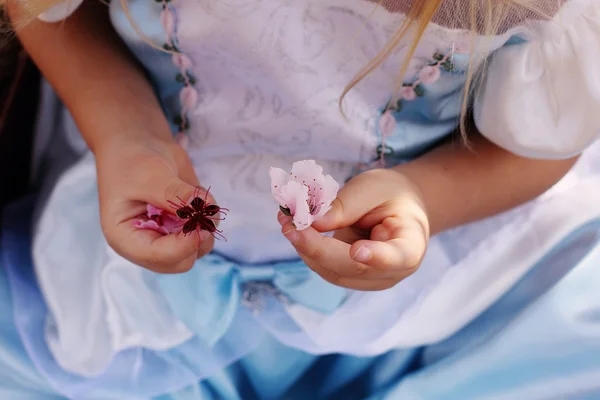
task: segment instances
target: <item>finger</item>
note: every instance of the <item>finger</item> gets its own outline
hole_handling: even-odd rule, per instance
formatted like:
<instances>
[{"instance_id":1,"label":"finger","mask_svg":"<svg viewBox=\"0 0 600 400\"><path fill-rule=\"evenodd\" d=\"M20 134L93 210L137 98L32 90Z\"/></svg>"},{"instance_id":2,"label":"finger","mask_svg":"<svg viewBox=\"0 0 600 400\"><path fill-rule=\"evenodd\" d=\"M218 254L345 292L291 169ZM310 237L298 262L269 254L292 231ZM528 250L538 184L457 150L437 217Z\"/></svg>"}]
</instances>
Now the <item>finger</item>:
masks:
<instances>
[{"instance_id":1,"label":"finger","mask_svg":"<svg viewBox=\"0 0 600 400\"><path fill-rule=\"evenodd\" d=\"M308 266L316 270L327 270L335 276L350 278L373 279L379 279L386 278L385 272L377 271L366 265L355 261L350 258L350 245L336 239L321 235L318 231L310 227L298 232L290 221L282 226L282 232L284 235L296 249L298 253Z\"/></svg>"},{"instance_id":2,"label":"finger","mask_svg":"<svg viewBox=\"0 0 600 400\"><path fill-rule=\"evenodd\" d=\"M211 196L207 196L207 191L203 188L193 186L177 178L172 178L172 179L164 181L156 190L148 191L147 197L143 200L160 208L168 210L173 210L174 206L170 203L180 204L183 203L185 204L189 203L191 199L198 197L205 199L210 203L214 202Z\"/></svg>"},{"instance_id":3,"label":"finger","mask_svg":"<svg viewBox=\"0 0 600 400\"><path fill-rule=\"evenodd\" d=\"M309 267L326 281L337 286L360 291L377 291L389 289L402 280L394 276L384 279L373 279L373 280L357 278L350 278L341 276L329 270L316 265L310 266L307 261L308 261L301 253L300 256Z\"/></svg>"},{"instance_id":4,"label":"finger","mask_svg":"<svg viewBox=\"0 0 600 400\"><path fill-rule=\"evenodd\" d=\"M147 174L146 177L139 180L130 188L126 197L150 204L162 209L174 211L170 201L178 204L181 202L187 203L194 197L199 197L207 201L212 204L215 204L215 200L206 189L191 184L181 179L170 171L166 170L161 170L151 174Z\"/></svg>"},{"instance_id":5,"label":"finger","mask_svg":"<svg viewBox=\"0 0 600 400\"><path fill-rule=\"evenodd\" d=\"M333 236L334 238L349 244L352 244L357 241L368 237L370 232L355 229L352 227L336 230Z\"/></svg>"},{"instance_id":6,"label":"finger","mask_svg":"<svg viewBox=\"0 0 600 400\"><path fill-rule=\"evenodd\" d=\"M197 250L196 258L200 258L206 255L211 252L214 246L214 238L209 232L205 231L199 232L200 236L200 241Z\"/></svg>"},{"instance_id":7,"label":"finger","mask_svg":"<svg viewBox=\"0 0 600 400\"><path fill-rule=\"evenodd\" d=\"M421 262L427 246L427 228L419 220L410 218L403 220L397 217L391 217L386 219L374 228L371 235L371 240L360 240L352 244L350 253L353 260L383 271L405 271L410 274L416 270Z\"/></svg>"},{"instance_id":8,"label":"finger","mask_svg":"<svg viewBox=\"0 0 600 400\"><path fill-rule=\"evenodd\" d=\"M398 276L398 273L389 273L390 278L372 279L366 279L341 276L339 272L323 267L320 263L326 261L314 262L321 257L313 255L310 257L299 252L299 256L308 266L325 280L335 285L350 289L364 291L376 291L388 289L394 286L403 279L402 275ZM292 218L280 212L278 215L278 219L281 225L285 226L281 231L286 231L290 229L295 229L291 223ZM378 278L385 274L378 273ZM331 241L336 239L329 238Z\"/></svg>"},{"instance_id":9,"label":"finger","mask_svg":"<svg viewBox=\"0 0 600 400\"><path fill-rule=\"evenodd\" d=\"M279 211L277 215L278 222L279 222L281 226L285 225L285 224L289 223L294 219L290 216L288 216Z\"/></svg>"},{"instance_id":10,"label":"finger","mask_svg":"<svg viewBox=\"0 0 600 400\"><path fill-rule=\"evenodd\" d=\"M362 215L366 213L374 207L369 200L365 198L365 192L360 191L352 196L348 195L353 192L353 186L350 182L339 191L337 196L331 204L331 209L322 217L313 223L312 227L321 232L326 232L338 230L352 225L358 221Z\"/></svg>"},{"instance_id":11,"label":"finger","mask_svg":"<svg viewBox=\"0 0 600 400\"><path fill-rule=\"evenodd\" d=\"M125 221L112 230L106 237L109 244L117 253L139 265L154 271L162 273L181 273L190 269L197 257L199 246L198 238L193 235L186 236L179 234L163 235L157 232L149 230L140 230L134 227L132 221ZM201 246L202 252L206 251L207 246L212 247L212 241L207 239Z\"/></svg>"},{"instance_id":12,"label":"finger","mask_svg":"<svg viewBox=\"0 0 600 400\"><path fill-rule=\"evenodd\" d=\"M181 165L179 169L179 177L185 182L195 187L199 187L200 185L197 175L191 163L189 163L189 158L185 165ZM187 158L187 153L186 156Z\"/></svg>"},{"instance_id":13,"label":"finger","mask_svg":"<svg viewBox=\"0 0 600 400\"><path fill-rule=\"evenodd\" d=\"M409 239L404 238L391 240L387 242L365 241L356 242L351 249L352 259L390 276L392 275L398 275L403 279L416 271L421 262L421 256L422 252L418 252L410 248L413 241Z\"/></svg>"},{"instance_id":14,"label":"finger","mask_svg":"<svg viewBox=\"0 0 600 400\"><path fill-rule=\"evenodd\" d=\"M413 189L413 184L401 174L391 169L375 169L363 173L350 180L338 193L337 198L333 201L331 210L320 219L313 224L314 228L321 232L337 230L353 225L361 229L369 229L382 221L382 220L390 214L385 212L385 205L391 202L396 203L396 208L401 210L404 205L420 204L417 192Z\"/></svg>"},{"instance_id":15,"label":"finger","mask_svg":"<svg viewBox=\"0 0 600 400\"><path fill-rule=\"evenodd\" d=\"M327 214L314 223L313 227L321 232L338 230L354 224L362 218L367 213L382 203L385 199L381 199L377 194L382 192L380 188L382 179L387 179L377 175L384 173L377 170L368 171L353 178L339 190L336 199L332 202L331 207Z\"/></svg>"},{"instance_id":16,"label":"finger","mask_svg":"<svg viewBox=\"0 0 600 400\"><path fill-rule=\"evenodd\" d=\"M174 214L179 207L189 203L193 198L198 197L202 199L208 204L216 204L216 202L208 190L201 187L195 187L177 178L171 178L163 180L159 180L159 183L154 185L157 189L155 190L141 189L140 193L135 196L143 202L150 204ZM220 225L221 219L216 217L213 221L217 227Z\"/></svg>"}]
</instances>

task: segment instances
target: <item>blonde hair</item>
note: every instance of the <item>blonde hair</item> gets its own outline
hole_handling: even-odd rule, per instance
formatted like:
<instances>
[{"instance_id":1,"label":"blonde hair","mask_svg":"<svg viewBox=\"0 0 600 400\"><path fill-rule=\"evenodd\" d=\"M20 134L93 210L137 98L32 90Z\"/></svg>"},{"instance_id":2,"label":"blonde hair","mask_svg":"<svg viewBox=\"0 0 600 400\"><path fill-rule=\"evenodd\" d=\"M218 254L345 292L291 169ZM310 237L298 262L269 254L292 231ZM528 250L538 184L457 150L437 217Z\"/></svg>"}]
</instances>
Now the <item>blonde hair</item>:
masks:
<instances>
[{"instance_id":1,"label":"blonde hair","mask_svg":"<svg viewBox=\"0 0 600 400\"><path fill-rule=\"evenodd\" d=\"M391 39L377 55L355 75L343 90L339 100L339 108L343 114L343 101L346 95L359 83L382 64L409 34L413 34L405 59L399 70L398 78L394 86L394 93L398 93L401 88L411 60L427 28L444 2L450 0L412 0L404 21ZM498 33L510 10L514 10L519 8L542 15L542 11L533 6L535 0L463 0L468 2L470 30L473 44L475 39L478 35L493 36ZM471 94L475 77L473 69L476 54L472 52L467 70L467 77L464 90L460 123L460 132L466 144L467 134L466 124L468 116ZM28 16L35 16L65 0L14 0L19 1ZM153 48L170 53L173 52L156 45L143 34L128 12L127 0L119 0L129 20L136 32ZM377 7L381 7L385 0L376 0ZM0 6L4 6L8 0L0 0ZM556 0L560 2L565 0Z\"/></svg>"},{"instance_id":2,"label":"blonde hair","mask_svg":"<svg viewBox=\"0 0 600 400\"><path fill-rule=\"evenodd\" d=\"M427 28L445 0L413 0L405 16L405 20L389 42L372 60L357 73L344 89L339 100L339 107L343 114L343 98L359 83L382 64L409 34L413 34L408 50L394 86L394 93L398 93L402 85L410 63ZM469 21L471 36L471 48L475 49L475 40L478 35L491 37L497 34L509 14L509 10L515 10L522 9L542 16L542 11L533 6L534 0L466 0L469 4ZM476 77L473 66L477 55L472 53L468 64L466 82L463 94L463 98L459 130L466 145L467 143L467 121L469 113L470 99L474 81ZM378 7L382 6L385 0L378 0Z\"/></svg>"},{"instance_id":3,"label":"blonde hair","mask_svg":"<svg viewBox=\"0 0 600 400\"><path fill-rule=\"evenodd\" d=\"M37 16L53 6L59 4L64 0L29 0L25 1L21 0L0 0L0 7L5 8L10 1L19 1L19 6L23 11L18 22L19 24L23 24L28 22L33 19ZM14 26L14 20L13 23Z\"/></svg>"}]
</instances>

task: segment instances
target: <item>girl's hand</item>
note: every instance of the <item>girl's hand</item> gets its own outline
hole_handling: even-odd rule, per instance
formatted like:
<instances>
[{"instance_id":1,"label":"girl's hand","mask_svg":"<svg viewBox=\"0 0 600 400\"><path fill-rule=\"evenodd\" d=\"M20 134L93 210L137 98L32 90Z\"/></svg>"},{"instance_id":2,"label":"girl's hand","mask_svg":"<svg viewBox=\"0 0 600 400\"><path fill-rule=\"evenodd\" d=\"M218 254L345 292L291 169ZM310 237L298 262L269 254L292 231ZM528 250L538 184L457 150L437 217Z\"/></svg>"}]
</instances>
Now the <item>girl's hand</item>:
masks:
<instances>
[{"instance_id":1,"label":"girl's hand","mask_svg":"<svg viewBox=\"0 0 600 400\"><path fill-rule=\"evenodd\" d=\"M391 169L380 169L366 172L355 177L340 190L331 210L311 227L301 231L295 229L290 218L280 213L278 217L282 227L282 232L294 246L307 265L330 283L357 290L381 290L390 288L416 271L420 264L425 253L429 237L429 223L422 199L415 186L401 173ZM333 237L322 236L321 232L335 231Z\"/></svg>"},{"instance_id":2,"label":"girl's hand","mask_svg":"<svg viewBox=\"0 0 600 400\"><path fill-rule=\"evenodd\" d=\"M151 204L166 210L173 210L167 200L174 201L178 197L186 201L192 196L199 184L192 166L184 150L172 141L153 138L133 140L126 137L104 144L102 148L96 150L101 221L104 234L110 246L122 256L139 265L159 273L176 273L188 271L193 265L196 259L210 252L215 240L211 237L198 244L198 237L194 235L173 234L164 236L151 230L141 230L134 227L134 221L141 215L146 214L146 204ZM202 196L206 192L202 188Z\"/></svg>"}]
</instances>

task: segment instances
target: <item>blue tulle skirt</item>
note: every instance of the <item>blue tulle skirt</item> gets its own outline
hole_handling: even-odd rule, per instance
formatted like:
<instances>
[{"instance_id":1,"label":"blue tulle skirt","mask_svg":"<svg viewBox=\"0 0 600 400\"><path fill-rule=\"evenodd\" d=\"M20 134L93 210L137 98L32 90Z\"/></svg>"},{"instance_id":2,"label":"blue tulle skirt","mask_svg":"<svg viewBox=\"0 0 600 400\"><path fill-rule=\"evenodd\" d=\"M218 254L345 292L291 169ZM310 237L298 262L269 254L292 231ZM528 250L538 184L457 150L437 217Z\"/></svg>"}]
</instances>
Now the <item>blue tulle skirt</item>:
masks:
<instances>
[{"instance_id":1,"label":"blue tulle skirt","mask_svg":"<svg viewBox=\"0 0 600 400\"><path fill-rule=\"evenodd\" d=\"M443 341L426 347L395 350L375 357L359 357L337 354L317 356L284 346L268 335L262 337L254 350L230 365L182 387L157 387L153 398L162 400L233 399L436 399L600 399L600 246L598 240L600 221L591 221L567 237L545 257L515 286L487 310L460 331ZM123 391L105 390L101 382L90 384L90 380L64 372L52 357L41 334L46 316L46 308L34 276L31 259L31 200L23 200L6 210L0 253L0 400L77 398L81 399L141 399L152 382L136 381L131 371L112 370L132 379L128 386L122 385ZM140 357L140 368L161 368L161 357L139 349L133 349L123 357ZM26 302L27 306L15 314L15 302ZM164 352L163 357L176 357L175 353ZM242 341L244 332L234 332ZM163 374L178 374L165 368Z\"/></svg>"}]
</instances>

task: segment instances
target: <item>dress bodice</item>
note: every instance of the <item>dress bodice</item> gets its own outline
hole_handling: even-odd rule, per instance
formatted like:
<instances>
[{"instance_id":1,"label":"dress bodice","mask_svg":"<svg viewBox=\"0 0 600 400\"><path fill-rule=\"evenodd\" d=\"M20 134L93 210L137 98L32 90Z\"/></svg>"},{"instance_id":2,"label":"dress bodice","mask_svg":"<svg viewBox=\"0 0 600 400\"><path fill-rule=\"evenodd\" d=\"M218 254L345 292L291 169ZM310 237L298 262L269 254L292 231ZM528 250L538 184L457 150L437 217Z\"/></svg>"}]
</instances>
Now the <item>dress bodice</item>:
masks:
<instances>
[{"instance_id":1,"label":"dress bodice","mask_svg":"<svg viewBox=\"0 0 600 400\"><path fill-rule=\"evenodd\" d=\"M384 153L389 165L416 157L457 129L469 63L477 73L481 64L489 68L488 78L473 91L476 123L486 137L510 151L527 156L550 158L569 156L587 147L597 133L598 121L585 111L598 102L583 95L589 80L585 73L566 84L550 84L542 78L567 69L574 62L581 66L594 56L580 44L581 59L572 56L573 46L593 40L594 15L599 12L590 0L535 1L531 9L511 9L495 37L470 34L467 1L446 0L425 32L410 60L399 91L396 83L411 46L412 34L407 34L381 66L367 76L343 98L341 113L338 101L347 83L390 42L403 24L410 0L387 0L381 3L368 0L315 0L293 1L267 0L159 0L155 1L131 0L125 3L114 1L109 6L115 28L148 71L175 134L187 148L202 185L210 187L218 202L232 211L222 227L229 240L217 243L215 250L237 261L252 263L295 258L295 251L280 234L275 215L277 208L270 197L268 170L271 166L287 168L296 160L315 159L341 183ZM552 98L562 98L574 116L559 112ZM80 0L67 2L69 13ZM570 125L579 118L582 122L576 128ZM580 96L575 108L571 96ZM519 93L526 87L530 98ZM273 243L267 249L261 242Z\"/></svg>"},{"instance_id":2,"label":"dress bodice","mask_svg":"<svg viewBox=\"0 0 600 400\"><path fill-rule=\"evenodd\" d=\"M394 95L394 86L408 48L409 39L400 45L387 61L349 92L340 111L338 100L345 86L388 42L402 23L403 16L383 8L371 15L374 5L370 1L312 0L298 2L273 0L152 2L131 0L126 13L119 2L112 2L111 15L116 29L149 71L175 132L184 131L188 139L188 149L202 184L210 187L219 202L232 211L222 226L228 240L217 244L216 250L235 259L250 263L295 257L294 250L280 234L275 215L277 208L270 197L268 168L272 166L287 168L297 159L315 159L341 183L350 177L358 164L376 159L380 143L379 120L382 110ZM403 112L398 114L397 132L388 138L386 145L398 159L405 159L423 151L455 129L459 118L469 43L468 32L431 26L410 63L407 82L417 81L421 70L434 64L439 75L414 86L414 98L407 97ZM486 44L491 51L503 45L510 36L505 34ZM153 50L148 42L172 52ZM277 244L265 248L263 241Z\"/></svg>"}]
</instances>

